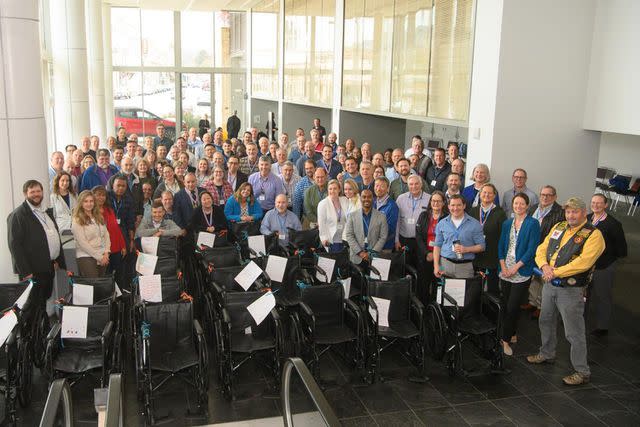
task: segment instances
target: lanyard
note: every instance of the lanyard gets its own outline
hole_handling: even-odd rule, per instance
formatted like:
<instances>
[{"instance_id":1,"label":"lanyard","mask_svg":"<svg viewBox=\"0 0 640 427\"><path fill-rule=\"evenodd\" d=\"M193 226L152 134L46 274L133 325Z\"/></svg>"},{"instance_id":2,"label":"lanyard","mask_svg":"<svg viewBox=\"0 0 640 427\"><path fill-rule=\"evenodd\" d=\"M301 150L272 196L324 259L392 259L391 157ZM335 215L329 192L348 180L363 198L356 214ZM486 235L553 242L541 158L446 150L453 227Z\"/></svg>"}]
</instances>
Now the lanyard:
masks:
<instances>
[{"instance_id":1,"label":"lanyard","mask_svg":"<svg viewBox=\"0 0 640 427\"><path fill-rule=\"evenodd\" d=\"M334 204L334 208L336 212L337 218L337 219L338 224L341 220L342 216L342 207L336 208Z\"/></svg>"},{"instance_id":2,"label":"lanyard","mask_svg":"<svg viewBox=\"0 0 640 427\"><path fill-rule=\"evenodd\" d=\"M411 196L412 206L412 217L414 216L415 210L418 204L418 202L422 200L422 193L421 196L417 199L416 199Z\"/></svg>"},{"instance_id":3,"label":"lanyard","mask_svg":"<svg viewBox=\"0 0 640 427\"><path fill-rule=\"evenodd\" d=\"M203 215L208 226L209 227L211 227L213 224L213 208L211 212L208 217L207 214L206 214L203 209Z\"/></svg>"},{"instance_id":4,"label":"lanyard","mask_svg":"<svg viewBox=\"0 0 640 427\"><path fill-rule=\"evenodd\" d=\"M46 217L47 216L46 213L42 217L40 212L34 209L32 211L36 217L46 229L47 230L49 230L50 227L49 226Z\"/></svg>"},{"instance_id":5,"label":"lanyard","mask_svg":"<svg viewBox=\"0 0 640 427\"><path fill-rule=\"evenodd\" d=\"M331 159L328 164L323 160L323 166L328 175L331 168Z\"/></svg>"},{"instance_id":6,"label":"lanyard","mask_svg":"<svg viewBox=\"0 0 640 427\"><path fill-rule=\"evenodd\" d=\"M366 238L368 234L370 220L370 216L368 219L364 212L362 216L365 238Z\"/></svg>"},{"instance_id":7,"label":"lanyard","mask_svg":"<svg viewBox=\"0 0 640 427\"><path fill-rule=\"evenodd\" d=\"M551 208L547 209L546 212L545 211L543 215L542 212L543 211L539 206L534 215L541 224L545 216L550 212Z\"/></svg>"},{"instance_id":8,"label":"lanyard","mask_svg":"<svg viewBox=\"0 0 640 427\"><path fill-rule=\"evenodd\" d=\"M263 180L264 179L260 178L260 186L261 194L264 194L266 196L265 188L265 184L269 183L268 182L268 178Z\"/></svg>"},{"instance_id":9,"label":"lanyard","mask_svg":"<svg viewBox=\"0 0 640 427\"><path fill-rule=\"evenodd\" d=\"M494 205L492 204L489 209L485 212L481 205L480 210L480 221L481 225L484 225L489 215L492 211L494 207Z\"/></svg>"},{"instance_id":10,"label":"lanyard","mask_svg":"<svg viewBox=\"0 0 640 427\"><path fill-rule=\"evenodd\" d=\"M403 193L408 191L408 184L402 181L402 178L400 181L401 188L401 192L403 192Z\"/></svg>"},{"instance_id":11,"label":"lanyard","mask_svg":"<svg viewBox=\"0 0 640 427\"><path fill-rule=\"evenodd\" d=\"M221 201L223 201L224 197L224 187L222 186L217 186L216 184L216 190L218 194L220 202Z\"/></svg>"},{"instance_id":12,"label":"lanyard","mask_svg":"<svg viewBox=\"0 0 640 427\"><path fill-rule=\"evenodd\" d=\"M281 233L286 234L286 212L284 218L278 213L277 212L276 216L279 223L279 228Z\"/></svg>"},{"instance_id":13,"label":"lanyard","mask_svg":"<svg viewBox=\"0 0 640 427\"><path fill-rule=\"evenodd\" d=\"M228 175L227 178L228 181L231 185L232 189L236 190L235 189L237 179L237 175L232 177L230 176L232 175Z\"/></svg>"},{"instance_id":14,"label":"lanyard","mask_svg":"<svg viewBox=\"0 0 640 427\"><path fill-rule=\"evenodd\" d=\"M605 211L597 220L592 220L592 225L595 226L596 226L602 221L606 218L607 214Z\"/></svg>"},{"instance_id":15,"label":"lanyard","mask_svg":"<svg viewBox=\"0 0 640 427\"><path fill-rule=\"evenodd\" d=\"M115 215L116 213L116 218L120 218L120 214L119 213L122 206L122 200L119 202L117 202L114 198L112 202L112 203L114 207Z\"/></svg>"},{"instance_id":16,"label":"lanyard","mask_svg":"<svg viewBox=\"0 0 640 427\"><path fill-rule=\"evenodd\" d=\"M191 200L192 204L192 206L195 208L197 206L198 202L198 190L196 189L194 193L196 194L194 194L190 191L187 190L187 192Z\"/></svg>"},{"instance_id":17,"label":"lanyard","mask_svg":"<svg viewBox=\"0 0 640 427\"><path fill-rule=\"evenodd\" d=\"M250 173L254 173L253 172L258 163L258 161L257 159L253 165L251 165L251 162L247 159L248 166L250 166Z\"/></svg>"}]
</instances>

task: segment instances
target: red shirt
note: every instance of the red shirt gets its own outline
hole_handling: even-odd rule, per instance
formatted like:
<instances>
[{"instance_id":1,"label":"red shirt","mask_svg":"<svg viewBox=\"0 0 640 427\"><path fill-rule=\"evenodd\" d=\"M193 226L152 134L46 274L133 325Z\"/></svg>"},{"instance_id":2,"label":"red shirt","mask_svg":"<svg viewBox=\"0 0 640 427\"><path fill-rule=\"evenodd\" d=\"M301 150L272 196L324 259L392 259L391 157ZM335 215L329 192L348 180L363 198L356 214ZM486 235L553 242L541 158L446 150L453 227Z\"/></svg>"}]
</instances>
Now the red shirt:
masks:
<instances>
[{"instance_id":1,"label":"red shirt","mask_svg":"<svg viewBox=\"0 0 640 427\"><path fill-rule=\"evenodd\" d=\"M126 247L124 237L120 228L117 222L115 214L111 208L105 205L102 209L102 212L109 235L111 244L110 253L115 253L119 252Z\"/></svg>"},{"instance_id":2,"label":"red shirt","mask_svg":"<svg viewBox=\"0 0 640 427\"><path fill-rule=\"evenodd\" d=\"M436 226L438 222L438 219L434 219L432 215L429 219L429 221L427 233L427 250L431 252L433 251L433 247L431 243L435 242L435 237L436 239L435 232Z\"/></svg>"},{"instance_id":3,"label":"red shirt","mask_svg":"<svg viewBox=\"0 0 640 427\"><path fill-rule=\"evenodd\" d=\"M322 153L322 150L325 144L325 143L321 141L317 143L315 147L315 152Z\"/></svg>"}]
</instances>

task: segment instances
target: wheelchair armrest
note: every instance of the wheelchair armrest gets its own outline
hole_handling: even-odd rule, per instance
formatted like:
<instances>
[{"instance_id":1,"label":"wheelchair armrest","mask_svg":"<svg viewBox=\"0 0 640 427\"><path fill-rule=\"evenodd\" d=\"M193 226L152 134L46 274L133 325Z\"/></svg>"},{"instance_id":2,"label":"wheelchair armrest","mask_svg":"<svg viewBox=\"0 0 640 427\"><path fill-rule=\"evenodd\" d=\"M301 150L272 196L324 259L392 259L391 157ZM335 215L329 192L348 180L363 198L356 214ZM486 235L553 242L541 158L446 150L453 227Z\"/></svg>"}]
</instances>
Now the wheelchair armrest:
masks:
<instances>
[{"instance_id":1,"label":"wheelchair armrest","mask_svg":"<svg viewBox=\"0 0 640 427\"><path fill-rule=\"evenodd\" d=\"M485 298L490 303L498 307L499 310L501 308L501 304L499 299L494 295L491 294L487 292L483 292L482 297Z\"/></svg>"},{"instance_id":2,"label":"wheelchair armrest","mask_svg":"<svg viewBox=\"0 0 640 427\"><path fill-rule=\"evenodd\" d=\"M313 268L315 272L320 274L320 275L325 277L325 283L329 283L329 279L330 279L326 273L322 268L317 265L313 265Z\"/></svg>"},{"instance_id":3,"label":"wheelchair armrest","mask_svg":"<svg viewBox=\"0 0 640 427\"><path fill-rule=\"evenodd\" d=\"M417 278L417 271L412 265L406 264L405 265L405 269L412 278Z\"/></svg>"},{"instance_id":4,"label":"wheelchair armrest","mask_svg":"<svg viewBox=\"0 0 640 427\"><path fill-rule=\"evenodd\" d=\"M281 320L280 314L278 313L277 309L273 308L271 311L271 314L275 322L280 322Z\"/></svg>"},{"instance_id":5,"label":"wheelchair armrest","mask_svg":"<svg viewBox=\"0 0 640 427\"><path fill-rule=\"evenodd\" d=\"M222 311L222 319L224 323L230 327L231 323L231 319L229 314L226 308L223 308Z\"/></svg>"},{"instance_id":6,"label":"wheelchair armrest","mask_svg":"<svg viewBox=\"0 0 640 427\"><path fill-rule=\"evenodd\" d=\"M216 293L221 294L225 293L224 292L223 290L217 283L213 282L212 281L211 285Z\"/></svg>"},{"instance_id":7,"label":"wheelchair armrest","mask_svg":"<svg viewBox=\"0 0 640 427\"><path fill-rule=\"evenodd\" d=\"M113 335L114 322L113 321L109 321L105 326L102 333L101 337L104 341L105 340L109 338Z\"/></svg>"},{"instance_id":8,"label":"wheelchair armrest","mask_svg":"<svg viewBox=\"0 0 640 427\"><path fill-rule=\"evenodd\" d=\"M312 310L311 309L306 303L300 301L299 305L301 309L300 312L301 315L300 318L306 325L310 327L312 331L315 331L315 317Z\"/></svg>"},{"instance_id":9,"label":"wheelchair armrest","mask_svg":"<svg viewBox=\"0 0 640 427\"><path fill-rule=\"evenodd\" d=\"M446 300L458 309L458 304L456 300L444 291L442 293L443 298Z\"/></svg>"},{"instance_id":10,"label":"wheelchair armrest","mask_svg":"<svg viewBox=\"0 0 640 427\"><path fill-rule=\"evenodd\" d=\"M7 347L10 347L14 345L17 339L17 338L15 330L10 332L6 340L4 345Z\"/></svg>"},{"instance_id":11,"label":"wheelchair armrest","mask_svg":"<svg viewBox=\"0 0 640 427\"><path fill-rule=\"evenodd\" d=\"M345 306L348 310L352 311L355 315L359 316L361 315L361 311L360 309L355 302L352 301L348 299L347 299L343 302L345 302Z\"/></svg>"},{"instance_id":12,"label":"wheelchair armrest","mask_svg":"<svg viewBox=\"0 0 640 427\"><path fill-rule=\"evenodd\" d=\"M424 311L424 305L414 294L413 296L412 294L411 299L412 306L416 307L416 309L422 312Z\"/></svg>"},{"instance_id":13,"label":"wheelchair armrest","mask_svg":"<svg viewBox=\"0 0 640 427\"><path fill-rule=\"evenodd\" d=\"M373 266L374 265L369 265L370 273L370 274L373 273L377 275L379 277L381 277L381 275L378 269Z\"/></svg>"},{"instance_id":14,"label":"wheelchair armrest","mask_svg":"<svg viewBox=\"0 0 640 427\"><path fill-rule=\"evenodd\" d=\"M52 341L60 334L61 330L61 322L57 321L52 325L52 326L46 338L47 341Z\"/></svg>"},{"instance_id":15,"label":"wheelchair armrest","mask_svg":"<svg viewBox=\"0 0 640 427\"><path fill-rule=\"evenodd\" d=\"M196 335L201 336L205 335L204 334L204 331L200 323L197 319L193 319L193 324Z\"/></svg>"}]
</instances>

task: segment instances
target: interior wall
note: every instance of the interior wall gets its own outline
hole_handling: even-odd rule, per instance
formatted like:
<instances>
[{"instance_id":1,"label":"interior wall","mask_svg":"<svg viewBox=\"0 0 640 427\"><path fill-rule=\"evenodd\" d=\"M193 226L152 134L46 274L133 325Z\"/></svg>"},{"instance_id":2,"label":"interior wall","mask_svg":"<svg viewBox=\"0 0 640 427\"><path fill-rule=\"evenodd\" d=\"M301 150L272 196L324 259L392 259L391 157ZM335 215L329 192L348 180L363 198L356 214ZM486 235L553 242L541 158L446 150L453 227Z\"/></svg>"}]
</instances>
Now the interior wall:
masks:
<instances>
[{"instance_id":1,"label":"interior wall","mask_svg":"<svg viewBox=\"0 0 640 427\"><path fill-rule=\"evenodd\" d=\"M288 134L291 140L295 133L296 129L300 127L304 129L309 139L309 132L313 125L313 118L320 118L321 125L325 127L327 134L332 132L332 110L329 108L323 108L283 102L283 116L279 123L280 129Z\"/></svg>"},{"instance_id":2,"label":"interior wall","mask_svg":"<svg viewBox=\"0 0 640 427\"><path fill-rule=\"evenodd\" d=\"M632 175L634 177L640 177L640 142L640 136L603 132L601 136L600 144L598 165L613 168L619 173Z\"/></svg>"},{"instance_id":3,"label":"interior wall","mask_svg":"<svg viewBox=\"0 0 640 427\"><path fill-rule=\"evenodd\" d=\"M279 121L277 116L278 108L278 102L276 101L265 100L257 98L251 98L251 105L252 117L250 118L251 126L249 127L256 127L259 131L263 131L266 133L266 128L268 113L270 110L276 114L276 123L279 124Z\"/></svg>"},{"instance_id":4,"label":"interior wall","mask_svg":"<svg viewBox=\"0 0 640 427\"><path fill-rule=\"evenodd\" d=\"M464 127L450 126L430 123L430 122L417 121L413 120L406 120L405 139L404 147L409 149L412 137L420 134L425 142L432 138L432 132L435 139L442 139L444 143L442 147L446 147L449 141L456 141L466 143L468 139L468 128ZM456 138L456 132L458 133Z\"/></svg>"},{"instance_id":5,"label":"interior wall","mask_svg":"<svg viewBox=\"0 0 640 427\"><path fill-rule=\"evenodd\" d=\"M495 116L493 121L490 154L492 180L502 193L512 186L511 177L514 168L521 167L529 172L528 186L537 190L543 185L549 183L556 186L561 200L571 196L590 197L594 189L594 180L597 167L600 136L599 132L583 130L582 123L587 84L591 45L596 4L595 0L536 1L514 0L503 3L497 88L495 99ZM482 108L483 99L476 99L475 108ZM495 76L488 75L489 84ZM472 137L475 131L473 123L471 127ZM544 32L539 26L544 21ZM475 158L487 156L485 152ZM480 135L486 131L482 127Z\"/></svg>"},{"instance_id":6,"label":"interior wall","mask_svg":"<svg viewBox=\"0 0 640 427\"><path fill-rule=\"evenodd\" d=\"M353 138L360 147L365 141L371 144L373 152L379 151L382 152L387 148L402 147L405 145L404 141L406 133L406 120L402 119L358 113L347 111L340 111L340 142L342 143L348 138Z\"/></svg>"},{"instance_id":7,"label":"interior wall","mask_svg":"<svg viewBox=\"0 0 640 427\"><path fill-rule=\"evenodd\" d=\"M628 134L640 135L640 109L637 104L640 97L640 28L640 3L636 0L597 0L591 57L589 69L589 80L583 127L590 129Z\"/></svg>"}]
</instances>

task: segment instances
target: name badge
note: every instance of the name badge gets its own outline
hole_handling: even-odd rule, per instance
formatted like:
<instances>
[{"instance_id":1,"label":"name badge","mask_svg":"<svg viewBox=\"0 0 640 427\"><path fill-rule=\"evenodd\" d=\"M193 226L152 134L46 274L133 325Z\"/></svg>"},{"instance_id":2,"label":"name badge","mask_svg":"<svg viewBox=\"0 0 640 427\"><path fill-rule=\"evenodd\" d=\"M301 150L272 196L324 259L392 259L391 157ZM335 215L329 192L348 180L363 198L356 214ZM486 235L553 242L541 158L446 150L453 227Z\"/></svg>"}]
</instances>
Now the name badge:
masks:
<instances>
[{"instance_id":1,"label":"name badge","mask_svg":"<svg viewBox=\"0 0 640 427\"><path fill-rule=\"evenodd\" d=\"M415 219L410 217L411 218L407 218L406 221L407 224L415 224Z\"/></svg>"},{"instance_id":2,"label":"name badge","mask_svg":"<svg viewBox=\"0 0 640 427\"><path fill-rule=\"evenodd\" d=\"M561 230L554 230L551 236L551 239L557 239L561 236L562 232Z\"/></svg>"},{"instance_id":3,"label":"name badge","mask_svg":"<svg viewBox=\"0 0 640 427\"><path fill-rule=\"evenodd\" d=\"M278 235L279 240L286 240L286 234L281 233L279 234Z\"/></svg>"},{"instance_id":4,"label":"name badge","mask_svg":"<svg viewBox=\"0 0 640 427\"><path fill-rule=\"evenodd\" d=\"M121 223L121 219L119 218L117 218L117 224L120 225Z\"/></svg>"},{"instance_id":5,"label":"name badge","mask_svg":"<svg viewBox=\"0 0 640 427\"><path fill-rule=\"evenodd\" d=\"M318 223L312 222L309 223L310 228L316 228L317 224Z\"/></svg>"},{"instance_id":6,"label":"name badge","mask_svg":"<svg viewBox=\"0 0 640 427\"><path fill-rule=\"evenodd\" d=\"M437 182L435 179L433 180L432 180L430 185L434 187L436 186Z\"/></svg>"},{"instance_id":7,"label":"name badge","mask_svg":"<svg viewBox=\"0 0 640 427\"><path fill-rule=\"evenodd\" d=\"M364 242L365 246L368 245L368 237L365 237Z\"/></svg>"},{"instance_id":8,"label":"name badge","mask_svg":"<svg viewBox=\"0 0 640 427\"><path fill-rule=\"evenodd\" d=\"M433 247L435 245L435 241L429 241L428 244L428 246Z\"/></svg>"},{"instance_id":9,"label":"name badge","mask_svg":"<svg viewBox=\"0 0 640 427\"><path fill-rule=\"evenodd\" d=\"M265 201L266 199L265 195L263 194L261 195L257 198L261 201Z\"/></svg>"}]
</instances>

